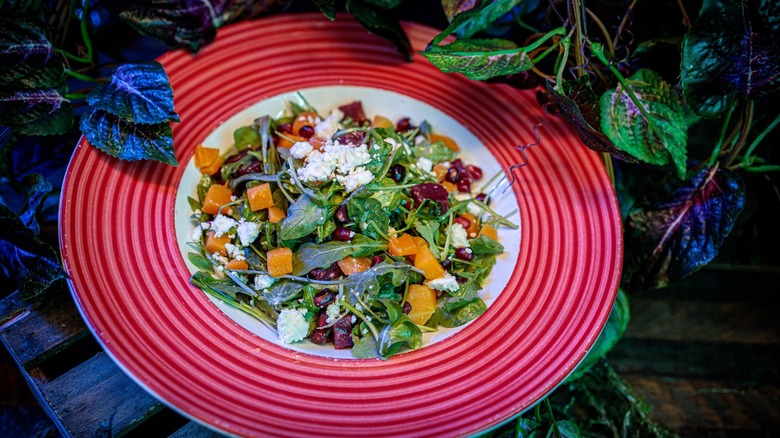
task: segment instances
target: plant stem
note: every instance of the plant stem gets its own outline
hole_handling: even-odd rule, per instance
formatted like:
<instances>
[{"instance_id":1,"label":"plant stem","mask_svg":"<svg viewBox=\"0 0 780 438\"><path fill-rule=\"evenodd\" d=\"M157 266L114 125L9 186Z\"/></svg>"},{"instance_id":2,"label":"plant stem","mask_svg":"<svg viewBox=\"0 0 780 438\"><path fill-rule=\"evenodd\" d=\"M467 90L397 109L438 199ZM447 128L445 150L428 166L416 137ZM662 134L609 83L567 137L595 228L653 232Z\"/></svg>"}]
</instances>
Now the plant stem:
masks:
<instances>
[{"instance_id":1,"label":"plant stem","mask_svg":"<svg viewBox=\"0 0 780 438\"><path fill-rule=\"evenodd\" d=\"M747 150L745 154L743 162L747 165L751 164L750 157L754 150L769 133L776 128L779 123L780 125L780 113L754 140L750 145Z\"/></svg>"},{"instance_id":2,"label":"plant stem","mask_svg":"<svg viewBox=\"0 0 780 438\"><path fill-rule=\"evenodd\" d=\"M736 144L731 151L724 164L724 167L728 167L736 157L744 146L752 124L754 111L754 101L748 101L744 119L742 123L742 129Z\"/></svg>"},{"instance_id":3,"label":"plant stem","mask_svg":"<svg viewBox=\"0 0 780 438\"><path fill-rule=\"evenodd\" d=\"M732 105L727 115L721 130L720 136L708 162L708 167L710 167L714 164L722 149L724 142L726 132L732 116L737 105Z\"/></svg>"},{"instance_id":4,"label":"plant stem","mask_svg":"<svg viewBox=\"0 0 780 438\"><path fill-rule=\"evenodd\" d=\"M566 65L569 54L570 44L570 37L567 35L560 43L564 49L562 58L559 58L559 63L557 71L556 82L556 87L561 94L563 94L563 90L562 86L563 80L563 71Z\"/></svg>"},{"instance_id":5,"label":"plant stem","mask_svg":"<svg viewBox=\"0 0 780 438\"><path fill-rule=\"evenodd\" d=\"M87 75L86 75L67 68L65 70L65 74L72 77L80 80L86 82L95 83L99 83L100 81Z\"/></svg>"},{"instance_id":6,"label":"plant stem","mask_svg":"<svg viewBox=\"0 0 780 438\"><path fill-rule=\"evenodd\" d=\"M749 172L759 173L766 172L780 172L780 165L766 165L762 166L760 166L746 167L742 169Z\"/></svg>"},{"instance_id":7,"label":"plant stem","mask_svg":"<svg viewBox=\"0 0 780 438\"><path fill-rule=\"evenodd\" d=\"M69 59L81 63L88 64L92 64L93 62L94 53L92 43L89 34L87 24L88 16L89 0L84 0L80 23L80 30L84 46L87 52L84 58L61 49L56 49L55 51Z\"/></svg>"},{"instance_id":8,"label":"plant stem","mask_svg":"<svg viewBox=\"0 0 780 438\"><path fill-rule=\"evenodd\" d=\"M617 46L618 42L623 31L628 22L628 18L629 18L633 8L634 8L638 0L633 0L631 4L629 5L612 41L612 46Z\"/></svg>"},{"instance_id":9,"label":"plant stem","mask_svg":"<svg viewBox=\"0 0 780 438\"><path fill-rule=\"evenodd\" d=\"M610 53L611 57L615 58L615 48L609 36L607 29L603 23L589 8L585 7L585 11L590 18L594 21L601 31L607 45L607 47Z\"/></svg>"},{"instance_id":10,"label":"plant stem","mask_svg":"<svg viewBox=\"0 0 780 438\"><path fill-rule=\"evenodd\" d=\"M87 97L87 93L67 93L64 97L69 100L73 100L84 99Z\"/></svg>"},{"instance_id":11,"label":"plant stem","mask_svg":"<svg viewBox=\"0 0 780 438\"><path fill-rule=\"evenodd\" d=\"M688 16L684 6L682 2L682 0L677 0L677 3L683 17L683 24L690 30L692 26L692 24Z\"/></svg>"}]
</instances>

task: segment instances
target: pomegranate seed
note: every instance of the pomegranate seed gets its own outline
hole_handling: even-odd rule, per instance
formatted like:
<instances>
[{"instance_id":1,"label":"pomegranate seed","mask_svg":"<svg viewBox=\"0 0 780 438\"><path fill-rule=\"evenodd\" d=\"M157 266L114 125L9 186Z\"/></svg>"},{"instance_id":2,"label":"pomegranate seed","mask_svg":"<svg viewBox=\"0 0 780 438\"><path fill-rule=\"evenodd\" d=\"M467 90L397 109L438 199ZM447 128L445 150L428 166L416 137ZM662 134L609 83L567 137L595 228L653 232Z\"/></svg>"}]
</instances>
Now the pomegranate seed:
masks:
<instances>
[{"instance_id":1,"label":"pomegranate seed","mask_svg":"<svg viewBox=\"0 0 780 438\"><path fill-rule=\"evenodd\" d=\"M343 227L337 227L332 234L333 239L339 241L351 241L355 234L355 232Z\"/></svg>"},{"instance_id":2,"label":"pomegranate seed","mask_svg":"<svg viewBox=\"0 0 780 438\"><path fill-rule=\"evenodd\" d=\"M396 124L396 132L404 132L408 131L413 128L412 127L411 122L410 124L409 118L401 118Z\"/></svg>"},{"instance_id":3,"label":"pomegranate seed","mask_svg":"<svg viewBox=\"0 0 780 438\"><path fill-rule=\"evenodd\" d=\"M465 283L469 280L464 277L456 275L455 276L456 282L460 285Z\"/></svg>"},{"instance_id":4,"label":"pomegranate seed","mask_svg":"<svg viewBox=\"0 0 780 438\"><path fill-rule=\"evenodd\" d=\"M392 166L389 170L389 175L396 183L400 183L405 177L406 173L406 169L401 165L397 164Z\"/></svg>"},{"instance_id":5,"label":"pomegranate seed","mask_svg":"<svg viewBox=\"0 0 780 438\"><path fill-rule=\"evenodd\" d=\"M472 250L469 248L457 248L454 253L455 257L461 260L465 261L469 261L473 260L474 256Z\"/></svg>"},{"instance_id":6,"label":"pomegranate seed","mask_svg":"<svg viewBox=\"0 0 780 438\"><path fill-rule=\"evenodd\" d=\"M452 166L447 170L445 177L445 178L448 182L455 183L457 183L460 179L460 172L456 167Z\"/></svg>"},{"instance_id":7,"label":"pomegranate seed","mask_svg":"<svg viewBox=\"0 0 780 438\"><path fill-rule=\"evenodd\" d=\"M334 294L331 290L326 288L314 295L313 301L316 306L320 308L325 308L334 301Z\"/></svg>"},{"instance_id":8,"label":"pomegranate seed","mask_svg":"<svg viewBox=\"0 0 780 438\"><path fill-rule=\"evenodd\" d=\"M467 230L471 225L471 221L467 218L463 216L459 216L453 219L453 224L458 223L456 224L460 224L463 228Z\"/></svg>"},{"instance_id":9,"label":"pomegranate seed","mask_svg":"<svg viewBox=\"0 0 780 438\"><path fill-rule=\"evenodd\" d=\"M481 178L483 175L482 169L477 166L472 165L468 165L466 168L467 172L471 175L472 178L476 180Z\"/></svg>"},{"instance_id":10,"label":"pomegranate seed","mask_svg":"<svg viewBox=\"0 0 780 438\"><path fill-rule=\"evenodd\" d=\"M346 205L340 205L336 211L335 214L335 219L341 223L345 223L349 222L348 211Z\"/></svg>"},{"instance_id":11,"label":"pomegranate seed","mask_svg":"<svg viewBox=\"0 0 780 438\"><path fill-rule=\"evenodd\" d=\"M451 166L454 167L459 171L463 171L464 169L462 161L460 158L456 159L451 162Z\"/></svg>"},{"instance_id":12,"label":"pomegranate seed","mask_svg":"<svg viewBox=\"0 0 780 438\"><path fill-rule=\"evenodd\" d=\"M329 267L324 269L320 268L313 269L309 274L309 277L315 280L325 280L327 281L334 280L342 276L343 274L337 262L335 262Z\"/></svg>"},{"instance_id":13,"label":"pomegranate seed","mask_svg":"<svg viewBox=\"0 0 780 438\"><path fill-rule=\"evenodd\" d=\"M372 262L371 267L375 266L383 261L382 257L378 255L374 255L372 258Z\"/></svg>"},{"instance_id":14,"label":"pomegranate seed","mask_svg":"<svg viewBox=\"0 0 780 438\"><path fill-rule=\"evenodd\" d=\"M459 192L464 193L470 193L471 189L471 180L468 178L461 178L457 183L457 188Z\"/></svg>"},{"instance_id":15,"label":"pomegranate seed","mask_svg":"<svg viewBox=\"0 0 780 438\"><path fill-rule=\"evenodd\" d=\"M303 125L299 130L298 135L303 138L307 139L311 138L314 134L315 132L313 127L309 125Z\"/></svg>"},{"instance_id":16,"label":"pomegranate seed","mask_svg":"<svg viewBox=\"0 0 780 438\"><path fill-rule=\"evenodd\" d=\"M411 304L407 301L405 301L402 307L402 310L404 314L409 314L412 308Z\"/></svg>"},{"instance_id":17,"label":"pomegranate seed","mask_svg":"<svg viewBox=\"0 0 780 438\"><path fill-rule=\"evenodd\" d=\"M290 123L283 123L278 126L278 131L284 133L292 133L292 124Z\"/></svg>"},{"instance_id":18,"label":"pomegranate seed","mask_svg":"<svg viewBox=\"0 0 780 438\"><path fill-rule=\"evenodd\" d=\"M452 261L448 258L441 262L441 264L442 268L448 271L449 271L450 268L452 264Z\"/></svg>"},{"instance_id":19,"label":"pomegranate seed","mask_svg":"<svg viewBox=\"0 0 780 438\"><path fill-rule=\"evenodd\" d=\"M477 200L484 203L486 202L487 195L484 193L480 193L474 198Z\"/></svg>"}]
</instances>

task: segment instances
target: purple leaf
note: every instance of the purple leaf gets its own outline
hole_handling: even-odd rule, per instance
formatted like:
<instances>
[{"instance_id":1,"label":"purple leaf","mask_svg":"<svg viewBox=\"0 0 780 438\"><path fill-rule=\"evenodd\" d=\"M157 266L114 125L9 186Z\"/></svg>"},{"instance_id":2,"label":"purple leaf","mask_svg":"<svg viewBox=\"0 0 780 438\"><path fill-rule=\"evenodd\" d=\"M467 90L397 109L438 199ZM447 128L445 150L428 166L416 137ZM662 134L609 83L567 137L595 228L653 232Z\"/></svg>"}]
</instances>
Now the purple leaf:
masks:
<instances>
[{"instance_id":1,"label":"purple leaf","mask_svg":"<svg viewBox=\"0 0 780 438\"><path fill-rule=\"evenodd\" d=\"M73 112L69 101L62 96L59 90L54 88L48 89L16 90L4 88L0 88L0 123L9 126L21 134L28 135L41 135L60 134L65 132L73 125Z\"/></svg>"}]
</instances>

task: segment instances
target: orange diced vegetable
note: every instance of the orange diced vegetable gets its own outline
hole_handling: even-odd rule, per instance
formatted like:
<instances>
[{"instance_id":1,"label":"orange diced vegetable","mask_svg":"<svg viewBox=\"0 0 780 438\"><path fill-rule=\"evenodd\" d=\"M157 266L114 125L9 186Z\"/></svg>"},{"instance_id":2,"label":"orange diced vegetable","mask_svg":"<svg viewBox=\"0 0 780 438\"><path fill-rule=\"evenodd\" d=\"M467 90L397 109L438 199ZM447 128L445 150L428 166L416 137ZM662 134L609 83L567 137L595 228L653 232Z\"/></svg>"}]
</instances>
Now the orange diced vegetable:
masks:
<instances>
[{"instance_id":1,"label":"orange diced vegetable","mask_svg":"<svg viewBox=\"0 0 780 438\"><path fill-rule=\"evenodd\" d=\"M215 215L220 211L220 207L231 202L232 191L228 187L218 184L212 184L209 188L203 200L202 207L202 211L209 214ZM228 207L224 207L221 212L224 213L228 210Z\"/></svg>"},{"instance_id":2,"label":"orange diced vegetable","mask_svg":"<svg viewBox=\"0 0 780 438\"><path fill-rule=\"evenodd\" d=\"M448 191L446 192L453 192L457 191L457 185L448 181L444 180L446 181L441 181L441 185Z\"/></svg>"},{"instance_id":3,"label":"orange diced vegetable","mask_svg":"<svg viewBox=\"0 0 780 438\"><path fill-rule=\"evenodd\" d=\"M416 324L421 325L425 324L430 318L436 310L436 292L427 286L419 284L411 284L408 288L406 300L412 308L408 314L409 319Z\"/></svg>"},{"instance_id":4,"label":"orange diced vegetable","mask_svg":"<svg viewBox=\"0 0 780 438\"><path fill-rule=\"evenodd\" d=\"M278 141L277 148L290 148L297 142L307 141L302 137L296 135L288 134L284 134L284 137L280 136Z\"/></svg>"},{"instance_id":5,"label":"orange diced vegetable","mask_svg":"<svg viewBox=\"0 0 780 438\"><path fill-rule=\"evenodd\" d=\"M427 280L432 280L441 278L445 276L445 270L439 263L434 256L427 245L423 246L419 246L414 260L414 266L424 272L424 275Z\"/></svg>"},{"instance_id":6,"label":"orange diced vegetable","mask_svg":"<svg viewBox=\"0 0 780 438\"><path fill-rule=\"evenodd\" d=\"M285 211L280 208L274 206L268 207L268 221L272 223L277 223L286 217Z\"/></svg>"},{"instance_id":7,"label":"orange diced vegetable","mask_svg":"<svg viewBox=\"0 0 780 438\"><path fill-rule=\"evenodd\" d=\"M298 135L300 130L303 126L310 126L313 128L317 123L318 115L314 112L304 112L299 114L293 122L292 131L293 134Z\"/></svg>"},{"instance_id":8,"label":"orange diced vegetable","mask_svg":"<svg viewBox=\"0 0 780 438\"><path fill-rule=\"evenodd\" d=\"M217 173L220 169L223 163L224 159L221 157L217 157L213 162L208 165L204 166L200 168L201 173L207 175L212 176Z\"/></svg>"},{"instance_id":9,"label":"orange diced vegetable","mask_svg":"<svg viewBox=\"0 0 780 438\"><path fill-rule=\"evenodd\" d=\"M260 185L248 188L246 192L251 211L257 211L274 206L274 203L270 183L265 183Z\"/></svg>"},{"instance_id":10,"label":"orange diced vegetable","mask_svg":"<svg viewBox=\"0 0 780 438\"><path fill-rule=\"evenodd\" d=\"M372 263L371 259L367 258L355 258L348 256L337 262L342 272L347 276L357 273L362 272L370 268Z\"/></svg>"},{"instance_id":11,"label":"orange diced vegetable","mask_svg":"<svg viewBox=\"0 0 780 438\"><path fill-rule=\"evenodd\" d=\"M484 235L489 238L495 241L498 241L498 234L497 230L490 225L488 224L484 224L486 225L483 225L479 232L479 235Z\"/></svg>"},{"instance_id":12,"label":"orange diced vegetable","mask_svg":"<svg viewBox=\"0 0 780 438\"><path fill-rule=\"evenodd\" d=\"M417 253L417 245L411 235L405 233L390 239L388 243L388 250L392 255L401 256L413 255Z\"/></svg>"},{"instance_id":13,"label":"orange diced vegetable","mask_svg":"<svg viewBox=\"0 0 780 438\"><path fill-rule=\"evenodd\" d=\"M215 237L215 231L208 231L206 234L206 238L204 246L207 251L212 254L217 253L223 256L227 256L227 251L225 245L231 241L231 240L227 235L223 235L219 237Z\"/></svg>"},{"instance_id":14,"label":"orange diced vegetable","mask_svg":"<svg viewBox=\"0 0 780 438\"><path fill-rule=\"evenodd\" d=\"M267 265L269 276L276 277L292 273L293 271L292 251L288 248L284 247L280 247L267 252Z\"/></svg>"},{"instance_id":15,"label":"orange diced vegetable","mask_svg":"<svg viewBox=\"0 0 780 438\"><path fill-rule=\"evenodd\" d=\"M306 141L313 147L314 150L321 151L327 142L327 141L328 140L317 137L312 137Z\"/></svg>"},{"instance_id":16,"label":"orange diced vegetable","mask_svg":"<svg viewBox=\"0 0 780 438\"><path fill-rule=\"evenodd\" d=\"M455 152L461 151L456 142L452 138L438 134L432 133L428 135L431 142L441 142L445 144L448 148Z\"/></svg>"},{"instance_id":17,"label":"orange diced vegetable","mask_svg":"<svg viewBox=\"0 0 780 438\"><path fill-rule=\"evenodd\" d=\"M477 233L479 229L476 217L472 213L466 212L459 216L469 220L469 225L466 229L469 236L471 236L476 233Z\"/></svg>"},{"instance_id":18,"label":"orange diced vegetable","mask_svg":"<svg viewBox=\"0 0 780 438\"><path fill-rule=\"evenodd\" d=\"M226 266L227 269L236 270L246 270L249 268L248 263L245 261L247 260L243 260L231 259Z\"/></svg>"},{"instance_id":19,"label":"orange diced vegetable","mask_svg":"<svg viewBox=\"0 0 780 438\"><path fill-rule=\"evenodd\" d=\"M438 181L440 182L444 181L446 176L449 169L449 167L443 164L440 163L433 166L433 171L436 176Z\"/></svg>"},{"instance_id":20,"label":"orange diced vegetable","mask_svg":"<svg viewBox=\"0 0 780 438\"><path fill-rule=\"evenodd\" d=\"M380 115L376 115L373 120L372 123L372 127L377 128L387 128L392 126L393 122L389 119Z\"/></svg>"},{"instance_id":21,"label":"orange diced vegetable","mask_svg":"<svg viewBox=\"0 0 780 438\"><path fill-rule=\"evenodd\" d=\"M219 149L215 148L205 147L201 145L197 145L195 150L194 159L194 163L199 169L210 165L218 158L220 153Z\"/></svg>"}]
</instances>

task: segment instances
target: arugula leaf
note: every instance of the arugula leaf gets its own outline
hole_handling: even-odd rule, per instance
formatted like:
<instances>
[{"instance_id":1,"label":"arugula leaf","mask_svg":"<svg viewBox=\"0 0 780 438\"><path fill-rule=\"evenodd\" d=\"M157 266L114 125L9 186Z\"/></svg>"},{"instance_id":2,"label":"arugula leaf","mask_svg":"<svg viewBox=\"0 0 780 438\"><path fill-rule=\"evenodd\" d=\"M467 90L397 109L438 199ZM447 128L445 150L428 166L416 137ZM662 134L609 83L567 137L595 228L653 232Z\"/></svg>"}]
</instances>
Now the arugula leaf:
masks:
<instances>
[{"instance_id":1,"label":"arugula leaf","mask_svg":"<svg viewBox=\"0 0 780 438\"><path fill-rule=\"evenodd\" d=\"M681 80L685 99L695 113L703 117L716 117L725 113L740 95L750 99L757 99L768 95L780 88L780 19L780 4L775 0L704 0L697 20L683 41L683 53Z\"/></svg>"},{"instance_id":2,"label":"arugula leaf","mask_svg":"<svg viewBox=\"0 0 780 438\"><path fill-rule=\"evenodd\" d=\"M472 251L475 255L494 254L500 254L504 252L504 248L502 244L484 235L480 235L475 238L470 240L469 243Z\"/></svg>"},{"instance_id":3,"label":"arugula leaf","mask_svg":"<svg viewBox=\"0 0 780 438\"><path fill-rule=\"evenodd\" d=\"M531 69L534 65L528 54L529 50L525 47L520 48L511 41L500 39L461 39L445 46L432 45L421 53L435 66L445 73L461 73L473 80L486 80L494 77L512 74Z\"/></svg>"},{"instance_id":4,"label":"arugula leaf","mask_svg":"<svg viewBox=\"0 0 780 438\"><path fill-rule=\"evenodd\" d=\"M382 262L364 271L350 275L346 279L343 284L344 288L348 293L350 302L354 304L358 302L352 293L362 294L369 297L368 301L371 301L380 292L380 284L379 280L383 275L390 274L392 275L391 281L396 285L400 285L404 282L412 267L410 265L401 262L397 263Z\"/></svg>"},{"instance_id":5,"label":"arugula leaf","mask_svg":"<svg viewBox=\"0 0 780 438\"><path fill-rule=\"evenodd\" d=\"M295 240L307 236L316 230L317 226L324 223L328 217L328 208L319 206L315 203L306 195L302 195L288 208L287 217L282 221L280 229L280 239L285 240Z\"/></svg>"},{"instance_id":6,"label":"arugula leaf","mask_svg":"<svg viewBox=\"0 0 780 438\"><path fill-rule=\"evenodd\" d=\"M449 297L438 300L437 309L429 324L433 322L448 328L457 327L475 319L486 311L487 307L483 300L477 295L475 289L470 289L462 296Z\"/></svg>"},{"instance_id":7,"label":"arugula leaf","mask_svg":"<svg viewBox=\"0 0 780 438\"><path fill-rule=\"evenodd\" d=\"M298 276L302 276L314 269L327 267L347 256L360 257L370 256L378 251L386 249L387 245L356 233L351 242L333 241L326 242L318 245L310 243L303 244L293 255L293 270L292 275Z\"/></svg>"},{"instance_id":8,"label":"arugula leaf","mask_svg":"<svg viewBox=\"0 0 780 438\"><path fill-rule=\"evenodd\" d=\"M440 223L432 220L422 220L415 223L415 228L422 238L428 242L431 251L433 255L437 260L441 260L441 254L437 246L436 238L436 234L440 226Z\"/></svg>"},{"instance_id":9,"label":"arugula leaf","mask_svg":"<svg viewBox=\"0 0 780 438\"><path fill-rule=\"evenodd\" d=\"M178 114L174 110L173 92L166 73L161 64L154 62L143 62L139 63L126 63L119 66L111 77L110 83L97 85L88 93L87 100L92 108L110 113L122 119L136 123L149 124L157 124L169 121L180 121Z\"/></svg>"},{"instance_id":10,"label":"arugula leaf","mask_svg":"<svg viewBox=\"0 0 780 438\"><path fill-rule=\"evenodd\" d=\"M201 254L193 252L188 252L188 260L195 266L199 269L203 271L211 271L213 266L211 262L205 257Z\"/></svg>"},{"instance_id":11,"label":"arugula leaf","mask_svg":"<svg viewBox=\"0 0 780 438\"><path fill-rule=\"evenodd\" d=\"M272 306L278 310L282 304L300 294L304 287L304 284L284 279L276 281L270 288L261 290L261 293L264 299Z\"/></svg>"},{"instance_id":12,"label":"arugula leaf","mask_svg":"<svg viewBox=\"0 0 780 438\"><path fill-rule=\"evenodd\" d=\"M101 110L94 110L81 116L80 127L84 135L91 144L106 153L119 159L132 161L144 159L151 159L175 166L178 164L174 155L172 133L170 124L166 122L155 124L136 124Z\"/></svg>"},{"instance_id":13,"label":"arugula leaf","mask_svg":"<svg viewBox=\"0 0 780 438\"><path fill-rule=\"evenodd\" d=\"M347 0L346 6L348 11L365 29L374 34L390 41L395 45L397 49L407 60L411 60L411 45L405 32L401 26L399 20L391 10L374 5L364 0Z\"/></svg>"},{"instance_id":14,"label":"arugula leaf","mask_svg":"<svg viewBox=\"0 0 780 438\"><path fill-rule=\"evenodd\" d=\"M422 332L419 327L408 318L405 314L401 314L398 319L391 324L384 327L380 333L377 342L378 353L382 359L386 359L398 353L401 348L405 346L412 350L420 348L422 344Z\"/></svg>"},{"instance_id":15,"label":"arugula leaf","mask_svg":"<svg viewBox=\"0 0 780 438\"><path fill-rule=\"evenodd\" d=\"M636 203L625 224L625 247L632 250L627 250L622 283L630 292L663 287L691 273L711 260L730 231L745 202L744 184L737 174L715 166L702 170L682 184L673 184L663 181Z\"/></svg>"},{"instance_id":16,"label":"arugula leaf","mask_svg":"<svg viewBox=\"0 0 780 438\"><path fill-rule=\"evenodd\" d=\"M261 144L263 139L260 133L252 126L245 126L239 128L233 132L234 146L240 151L249 148L253 150L258 148Z\"/></svg>"},{"instance_id":17,"label":"arugula leaf","mask_svg":"<svg viewBox=\"0 0 780 438\"><path fill-rule=\"evenodd\" d=\"M207 273L202 271L197 271L190 279L191 283L200 288L206 292L210 290L216 292L218 297L221 296L235 300L237 300L240 295L246 296L246 291L228 278L216 278ZM212 291L211 295L215 295Z\"/></svg>"},{"instance_id":18,"label":"arugula leaf","mask_svg":"<svg viewBox=\"0 0 780 438\"><path fill-rule=\"evenodd\" d=\"M0 263L11 272L23 299L30 299L42 293L58 280L67 277L60 266L58 254L47 244L38 238L38 225L35 217L48 193L51 189L51 185L41 176L37 174L32 174L24 177L23 182L27 199L26 204L18 216L10 209L0 203Z\"/></svg>"},{"instance_id":19,"label":"arugula leaf","mask_svg":"<svg viewBox=\"0 0 780 438\"><path fill-rule=\"evenodd\" d=\"M686 157L687 127L684 114L678 98L669 84L662 80L658 74L648 69L641 69L625 80L629 90L619 83L616 89L606 91L601 98L601 128L617 147L639 160L650 164L661 165L673 163L680 178L684 178L686 171ZM631 96L632 92L643 108L639 108Z\"/></svg>"},{"instance_id":20,"label":"arugula leaf","mask_svg":"<svg viewBox=\"0 0 780 438\"><path fill-rule=\"evenodd\" d=\"M74 117L72 108L68 100L63 97L66 86L62 85L58 88L42 89L22 89L16 90L5 87L0 87L0 123L10 127L20 134L27 135L46 135L61 134L67 131L73 124Z\"/></svg>"},{"instance_id":21,"label":"arugula leaf","mask_svg":"<svg viewBox=\"0 0 780 438\"><path fill-rule=\"evenodd\" d=\"M452 161L457 157L456 153L442 142L441 141L432 143L428 142L423 143L412 148L413 157L424 157L430 159L433 163L438 163L446 161Z\"/></svg>"},{"instance_id":22,"label":"arugula leaf","mask_svg":"<svg viewBox=\"0 0 780 438\"><path fill-rule=\"evenodd\" d=\"M50 88L62 83L64 78L64 65L59 57L55 53L55 49L45 35L45 31L42 25L30 21L17 15L11 16L4 15L0 20L0 27L3 31L0 35L0 63L3 67L0 71L0 85L16 88L33 89Z\"/></svg>"},{"instance_id":23,"label":"arugula leaf","mask_svg":"<svg viewBox=\"0 0 780 438\"><path fill-rule=\"evenodd\" d=\"M390 222L388 214L382 207L382 204L377 200L373 198L368 198L352 197L347 203L348 215L351 220L357 223L363 233L368 236L375 239L382 239L387 232Z\"/></svg>"}]
</instances>

